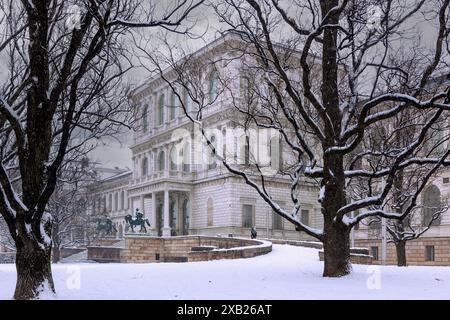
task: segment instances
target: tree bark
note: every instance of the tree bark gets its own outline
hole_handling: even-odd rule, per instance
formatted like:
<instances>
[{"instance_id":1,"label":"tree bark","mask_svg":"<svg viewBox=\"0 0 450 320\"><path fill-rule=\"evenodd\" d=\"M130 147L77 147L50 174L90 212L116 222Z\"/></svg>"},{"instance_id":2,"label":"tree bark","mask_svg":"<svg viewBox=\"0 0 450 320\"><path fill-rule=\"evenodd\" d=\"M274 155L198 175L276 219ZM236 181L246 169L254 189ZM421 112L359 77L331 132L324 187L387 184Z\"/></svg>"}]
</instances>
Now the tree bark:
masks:
<instances>
[{"instance_id":1,"label":"tree bark","mask_svg":"<svg viewBox=\"0 0 450 320\"><path fill-rule=\"evenodd\" d=\"M397 258L397 265L400 266L407 266L406 251L406 242L404 241L399 241L395 243Z\"/></svg>"},{"instance_id":2,"label":"tree bark","mask_svg":"<svg viewBox=\"0 0 450 320\"><path fill-rule=\"evenodd\" d=\"M60 248L56 245L54 245L52 249L52 262L54 263L58 263L60 261L61 257L61 252Z\"/></svg>"},{"instance_id":3,"label":"tree bark","mask_svg":"<svg viewBox=\"0 0 450 320\"><path fill-rule=\"evenodd\" d=\"M38 298L41 293L46 290L50 290L51 294L55 292L51 269L51 248L42 248L31 239L26 240L20 241L23 244L17 245L16 259L17 281L14 295L14 299L19 300L26 300Z\"/></svg>"},{"instance_id":4,"label":"tree bark","mask_svg":"<svg viewBox=\"0 0 450 320\"><path fill-rule=\"evenodd\" d=\"M323 244L324 246L324 266L323 277L339 277L347 275L351 272L350 253L349 235L348 231L326 223L325 228L325 232Z\"/></svg>"},{"instance_id":5,"label":"tree bark","mask_svg":"<svg viewBox=\"0 0 450 320\"><path fill-rule=\"evenodd\" d=\"M321 187L325 189L325 195L322 204L322 213L324 217L324 234L323 238L324 248L324 269L323 276L328 277L339 277L349 274L351 270L350 258L349 227L344 224L337 216L338 211L346 204L344 167L343 156L338 153L331 153L327 152L329 148L335 147L338 140L337 136L341 130L341 125L342 115L339 108L337 49L336 43L337 39L337 33L336 29L325 29L323 33L322 56L322 78L323 84L321 89L322 93L323 105L325 109L325 114L323 115L325 140L322 144L324 165L323 166L324 176ZM337 0L329 0L325 1L321 1L321 10L324 17L329 14L327 24L337 24L339 20L339 16L335 13L330 15L329 12L339 4Z\"/></svg>"}]
</instances>

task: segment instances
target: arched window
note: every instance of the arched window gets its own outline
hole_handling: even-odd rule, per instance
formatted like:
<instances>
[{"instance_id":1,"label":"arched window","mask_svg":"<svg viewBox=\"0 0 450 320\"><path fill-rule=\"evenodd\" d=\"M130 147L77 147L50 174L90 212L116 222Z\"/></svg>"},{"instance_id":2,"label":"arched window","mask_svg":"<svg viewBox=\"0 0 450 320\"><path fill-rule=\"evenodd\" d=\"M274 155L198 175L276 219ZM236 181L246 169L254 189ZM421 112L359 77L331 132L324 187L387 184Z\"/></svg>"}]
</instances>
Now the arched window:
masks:
<instances>
[{"instance_id":1,"label":"arched window","mask_svg":"<svg viewBox=\"0 0 450 320\"><path fill-rule=\"evenodd\" d=\"M120 194L120 209L123 210L124 210L125 204L125 195L123 189Z\"/></svg>"},{"instance_id":2,"label":"arched window","mask_svg":"<svg viewBox=\"0 0 450 320\"><path fill-rule=\"evenodd\" d=\"M177 169L178 158L177 155L176 151L176 147L172 147L170 151L170 170L172 171L176 171Z\"/></svg>"},{"instance_id":3,"label":"arched window","mask_svg":"<svg viewBox=\"0 0 450 320\"><path fill-rule=\"evenodd\" d=\"M147 132L148 130L148 107L149 106L145 105L142 112L142 118L143 132Z\"/></svg>"},{"instance_id":4,"label":"arched window","mask_svg":"<svg viewBox=\"0 0 450 320\"><path fill-rule=\"evenodd\" d=\"M114 197L114 211L118 211L118 192L115 192Z\"/></svg>"},{"instance_id":5,"label":"arched window","mask_svg":"<svg viewBox=\"0 0 450 320\"><path fill-rule=\"evenodd\" d=\"M213 71L210 76L209 81L209 102L213 102L217 97L218 92L217 94L218 84L219 80L218 75L216 71Z\"/></svg>"},{"instance_id":6,"label":"arched window","mask_svg":"<svg viewBox=\"0 0 450 320\"><path fill-rule=\"evenodd\" d=\"M169 116L170 120L174 120L175 119L175 115L177 106L177 97L174 92L173 94L172 92L171 97L171 101L170 105Z\"/></svg>"},{"instance_id":7,"label":"arched window","mask_svg":"<svg viewBox=\"0 0 450 320\"><path fill-rule=\"evenodd\" d=\"M146 157L144 157L142 161L141 168L142 177L143 176L147 176L148 174L148 158Z\"/></svg>"},{"instance_id":8,"label":"arched window","mask_svg":"<svg viewBox=\"0 0 450 320\"><path fill-rule=\"evenodd\" d=\"M209 147L209 151L208 168L211 169L215 169L217 166L216 157L215 159L216 150L215 152L216 146L216 137L211 135L210 142L212 146L207 146L208 149Z\"/></svg>"},{"instance_id":9,"label":"arched window","mask_svg":"<svg viewBox=\"0 0 450 320\"><path fill-rule=\"evenodd\" d=\"M164 171L165 169L165 156L164 151L161 151L158 157L158 170L160 171Z\"/></svg>"},{"instance_id":10,"label":"arched window","mask_svg":"<svg viewBox=\"0 0 450 320\"><path fill-rule=\"evenodd\" d=\"M441 194L439 188L434 185L430 185L424 192L422 201L423 223L424 226L433 225L439 225L441 221L441 218L439 213L441 209Z\"/></svg>"},{"instance_id":11,"label":"arched window","mask_svg":"<svg viewBox=\"0 0 450 320\"><path fill-rule=\"evenodd\" d=\"M208 198L207 203L207 226L213 226L213 215L214 207L213 200L212 198Z\"/></svg>"},{"instance_id":12,"label":"arched window","mask_svg":"<svg viewBox=\"0 0 450 320\"><path fill-rule=\"evenodd\" d=\"M164 123L164 108L165 98L164 94L162 94L159 99L158 110L158 124L161 125Z\"/></svg>"},{"instance_id":13,"label":"arched window","mask_svg":"<svg viewBox=\"0 0 450 320\"><path fill-rule=\"evenodd\" d=\"M182 150L182 154L183 170L185 172L189 172L190 170L190 147L189 143L185 143Z\"/></svg>"}]
</instances>

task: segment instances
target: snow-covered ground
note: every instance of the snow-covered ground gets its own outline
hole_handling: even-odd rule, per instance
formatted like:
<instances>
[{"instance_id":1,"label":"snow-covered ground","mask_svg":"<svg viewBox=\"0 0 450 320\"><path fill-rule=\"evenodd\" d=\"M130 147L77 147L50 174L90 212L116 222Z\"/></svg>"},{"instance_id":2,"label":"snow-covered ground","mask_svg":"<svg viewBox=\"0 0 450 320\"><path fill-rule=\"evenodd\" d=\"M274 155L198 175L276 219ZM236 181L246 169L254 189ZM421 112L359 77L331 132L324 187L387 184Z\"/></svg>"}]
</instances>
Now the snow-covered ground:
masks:
<instances>
[{"instance_id":1,"label":"snow-covered ground","mask_svg":"<svg viewBox=\"0 0 450 320\"><path fill-rule=\"evenodd\" d=\"M263 256L247 259L210 261L206 262L182 263L124 264L66 263L54 265L53 272L59 299L450 299L450 267L412 267L400 268L393 266L378 267L374 266L354 265L352 275L341 278L322 278L322 264L318 259L318 253L316 249L297 247L286 245L273 245L273 252ZM10 299L13 295L15 280L15 265L0 265L0 299Z\"/></svg>"}]
</instances>

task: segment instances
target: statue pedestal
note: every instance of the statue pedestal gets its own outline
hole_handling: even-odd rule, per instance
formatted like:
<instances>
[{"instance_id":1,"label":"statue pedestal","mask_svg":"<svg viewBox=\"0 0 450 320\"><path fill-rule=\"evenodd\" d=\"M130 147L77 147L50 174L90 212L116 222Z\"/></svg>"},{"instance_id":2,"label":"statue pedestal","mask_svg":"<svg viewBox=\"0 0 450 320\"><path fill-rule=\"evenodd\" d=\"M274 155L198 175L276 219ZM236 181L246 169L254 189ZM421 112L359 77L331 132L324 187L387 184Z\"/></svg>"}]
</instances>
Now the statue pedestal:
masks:
<instances>
[{"instance_id":1,"label":"statue pedestal","mask_svg":"<svg viewBox=\"0 0 450 320\"><path fill-rule=\"evenodd\" d=\"M171 228L169 227L163 227L162 230L162 236L171 236Z\"/></svg>"}]
</instances>

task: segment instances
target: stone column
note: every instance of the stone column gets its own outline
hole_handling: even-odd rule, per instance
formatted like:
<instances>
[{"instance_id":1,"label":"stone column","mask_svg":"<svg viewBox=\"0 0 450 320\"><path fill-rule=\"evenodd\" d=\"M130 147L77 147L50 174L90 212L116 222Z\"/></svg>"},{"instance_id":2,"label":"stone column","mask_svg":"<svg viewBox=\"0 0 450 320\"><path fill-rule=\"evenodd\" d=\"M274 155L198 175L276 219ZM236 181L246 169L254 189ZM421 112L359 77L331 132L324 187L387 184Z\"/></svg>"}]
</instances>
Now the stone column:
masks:
<instances>
[{"instance_id":1,"label":"stone column","mask_svg":"<svg viewBox=\"0 0 450 320\"><path fill-rule=\"evenodd\" d=\"M152 195L152 209L151 224L152 234L156 236L158 235L157 224L157 213L156 196L156 192L153 192Z\"/></svg>"},{"instance_id":2,"label":"stone column","mask_svg":"<svg viewBox=\"0 0 450 320\"><path fill-rule=\"evenodd\" d=\"M171 234L170 222L169 205L169 192L168 190L164 190L164 207L163 205L164 213L164 226L162 231L162 235L165 236L170 236Z\"/></svg>"},{"instance_id":3,"label":"stone column","mask_svg":"<svg viewBox=\"0 0 450 320\"><path fill-rule=\"evenodd\" d=\"M144 202L144 195L142 195L144 194L140 195L140 207L141 211L144 215L145 217Z\"/></svg>"},{"instance_id":4,"label":"stone column","mask_svg":"<svg viewBox=\"0 0 450 320\"><path fill-rule=\"evenodd\" d=\"M165 153L165 160L164 158L165 164L165 169L164 176L167 177L169 176L170 167L170 163L169 159L170 155L169 156L170 148L168 143L165 147L164 145Z\"/></svg>"}]
</instances>

